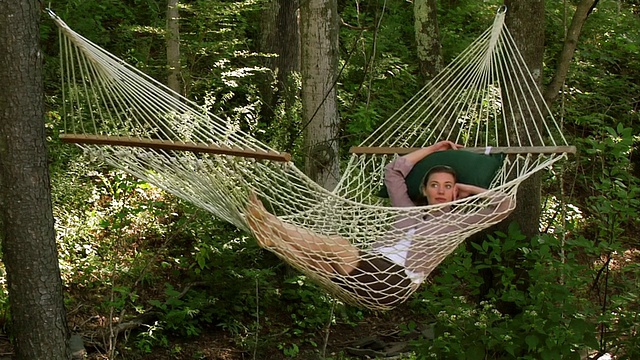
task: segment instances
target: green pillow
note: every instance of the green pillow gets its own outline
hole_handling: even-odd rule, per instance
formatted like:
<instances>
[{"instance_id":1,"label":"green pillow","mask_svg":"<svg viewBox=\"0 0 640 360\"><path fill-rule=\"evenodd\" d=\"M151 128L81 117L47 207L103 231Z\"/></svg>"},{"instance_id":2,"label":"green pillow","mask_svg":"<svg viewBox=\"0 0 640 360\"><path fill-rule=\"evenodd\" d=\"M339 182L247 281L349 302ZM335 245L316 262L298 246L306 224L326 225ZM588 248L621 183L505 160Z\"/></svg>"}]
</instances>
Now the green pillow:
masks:
<instances>
[{"instance_id":1,"label":"green pillow","mask_svg":"<svg viewBox=\"0 0 640 360\"><path fill-rule=\"evenodd\" d=\"M421 187L423 179L427 172L433 167L445 165L454 169L457 176L457 182L472 185L488 188L498 171L501 167L505 157L505 154L499 154L485 155L463 150L446 150L436 152L424 158L416 164L406 177L405 181L407 185L409 197L416 202L424 198L421 193ZM384 184L379 193L380 197L389 198L386 186Z\"/></svg>"}]
</instances>

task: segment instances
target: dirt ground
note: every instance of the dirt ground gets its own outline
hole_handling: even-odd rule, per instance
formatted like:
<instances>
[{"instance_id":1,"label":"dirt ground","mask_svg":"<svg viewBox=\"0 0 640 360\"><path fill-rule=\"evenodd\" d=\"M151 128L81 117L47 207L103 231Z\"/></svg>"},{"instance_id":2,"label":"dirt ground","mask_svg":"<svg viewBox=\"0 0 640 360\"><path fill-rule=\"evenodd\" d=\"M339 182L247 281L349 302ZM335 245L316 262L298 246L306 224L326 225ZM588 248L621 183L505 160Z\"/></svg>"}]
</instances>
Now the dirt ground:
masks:
<instances>
[{"instance_id":1,"label":"dirt ground","mask_svg":"<svg viewBox=\"0 0 640 360\"><path fill-rule=\"evenodd\" d=\"M308 360L323 359L371 359L377 356L387 356L391 358L401 358L397 355L407 350L409 338L400 332L397 325L408 321L402 310L396 310L382 314L368 316L356 325L332 325L327 338L326 332L317 334L315 341L317 346L308 345L300 348L296 358ZM191 360L196 359L219 360L246 360L250 359L269 360L291 359L275 346L270 349L261 348L260 350L239 348L232 337L227 333L218 328L213 328L192 339L178 339L171 342L170 346L164 349L155 349L152 353L142 354L135 352L121 354L123 359L147 360ZM110 360L98 347L92 347L89 341L85 341L87 355L86 360Z\"/></svg>"},{"instance_id":2,"label":"dirt ground","mask_svg":"<svg viewBox=\"0 0 640 360\"><path fill-rule=\"evenodd\" d=\"M355 326L349 325L335 325L330 328L325 349L325 341L326 333L317 335L317 347L308 346L301 348L297 358L306 360L337 359L343 359L347 357L353 359L372 359L378 356L397 358L400 353L408 348L410 337L403 335L399 330L397 325L408 322L401 311L394 311L377 316L373 315L363 320ZM172 354L170 349L163 354L159 353L149 354L143 357L142 360L196 359L229 360L266 359L270 360L291 359L278 349L274 348L267 352L255 353L250 349L243 351L235 346L233 340L219 330L204 334L194 341L181 341L172 345L181 349L180 355Z\"/></svg>"},{"instance_id":3,"label":"dirt ground","mask_svg":"<svg viewBox=\"0 0 640 360\"><path fill-rule=\"evenodd\" d=\"M409 314L406 310L399 308L392 311L376 314L370 314L357 324L335 324L330 327L328 335L326 331L317 332L314 337L315 346L308 344L299 349L296 359L311 360L320 360L329 359L336 360L385 358L389 360L407 358L402 356L408 350L409 342L416 335L408 336L398 328L398 324L406 324L409 320ZM293 358L284 354L276 345L280 339L273 332L265 331L269 339L252 339L251 343L274 343L272 348L262 345L260 349L244 349L237 345L236 340L230 334L217 327L212 327L202 332L200 336L188 339L172 339L167 347L157 347L150 353L141 353L130 341L127 345L123 335L117 340L119 352L115 359L138 360L194 360L198 359L217 360L281 360ZM70 320L70 330L72 334L71 345L74 360L113 360L106 354L104 341L95 335L107 328L96 317L71 311ZM8 335L0 333L0 360L13 360L14 352ZM78 348L78 340L83 341Z\"/></svg>"}]
</instances>

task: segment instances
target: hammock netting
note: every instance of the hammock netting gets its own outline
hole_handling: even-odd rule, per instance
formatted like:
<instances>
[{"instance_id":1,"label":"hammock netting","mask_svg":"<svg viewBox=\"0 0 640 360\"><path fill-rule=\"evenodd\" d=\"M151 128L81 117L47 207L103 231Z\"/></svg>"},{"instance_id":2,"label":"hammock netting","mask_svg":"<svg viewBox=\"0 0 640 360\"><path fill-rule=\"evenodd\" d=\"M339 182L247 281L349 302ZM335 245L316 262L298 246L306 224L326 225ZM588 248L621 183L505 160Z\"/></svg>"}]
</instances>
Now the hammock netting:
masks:
<instances>
[{"instance_id":1,"label":"hammock netting","mask_svg":"<svg viewBox=\"0 0 640 360\"><path fill-rule=\"evenodd\" d=\"M299 170L286 154L271 148L240 129L185 98L76 33L55 15L50 13L60 30L65 131L61 138L74 142L92 156L176 195L249 232L280 257L343 301L374 310L387 310L405 301L419 286L421 281L466 238L498 222L502 212L512 211L515 200L505 210L495 206L497 197L515 199L518 185L532 174L565 157L570 150L558 124L553 117L504 24L505 11L498 11L494 23L434 79L352 151L340 182L334 190L325 190ZM507 155L488 192L455 201L450 210L444 211L442 205L397 208L389 206L388 200L377 196L383 182L384 167L399 155L441 140L449 140L464 145L468 150L489 153L501 152ZM328 252L324 245L344 244L347 255L355 246L364 260L375 265L361 273L344 275L331 269L341 269L341 251ZM401 266L375 266L377 257L394 258L393 249L401 242L410 246L398 247L398 255L417 265L411 271L420 275L416 281L397 280L407 276ZM423 232L403 225L408 219L421 221ZM254 194L264 206L258 208ZM372 276L376 281L364 281Z\"/></svg>"}]
</instances>

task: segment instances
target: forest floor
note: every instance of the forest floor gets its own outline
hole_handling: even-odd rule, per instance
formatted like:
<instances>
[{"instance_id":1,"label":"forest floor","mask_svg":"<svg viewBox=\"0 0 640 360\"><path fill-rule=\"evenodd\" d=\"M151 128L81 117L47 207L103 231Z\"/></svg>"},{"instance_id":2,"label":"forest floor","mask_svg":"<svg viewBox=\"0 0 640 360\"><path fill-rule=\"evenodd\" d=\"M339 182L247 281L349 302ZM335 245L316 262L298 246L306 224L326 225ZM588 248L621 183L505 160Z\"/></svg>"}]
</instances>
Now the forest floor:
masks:
<instances>
[{"instance_id":1,"label":"forest floor","mask_svg":"<svg viewBox=\"0 0 640 360\"><path fill-rule=\"evenodd\" d=\"M401 306L393 311L367 314L356 324L331 324L328 333L324 330L308 336L306 343L289 356L276 345L283 342L278 337L279 329L262 329L262 333L255 339L243 339L243 343L257 343L261 345L256 349L238 344L240 339L219 327L213 326L203 331L198 337L169 339L169 343L162 347L157 346L147 353L143 353L135 348L131 340L128 344L126 335L120 335L117 343L118 355L114 358L130 360L193 360L197 359L220 360L281 360L294 358L306 360L327 359L339 360L354 359L405 359L411 340L415 339L417 332L410 334L400 331L399 324L406 324L410 321L425 322L414 318L407 307ZM79 359L94 360L114 360L106 354L107 343L94 334L107 332L108 324L95 319L90 310L86 312L69 310L70 328L77 338L82 337L85 352L85 356ZM627 251L610 263L612 269L621 268L627 264L640 264L640 248ZM12 360L14 353L10 340L6 334L0 333L0 360ZM427 338L430 332L427 324L420 330ZM129 340L133 339L135 328L129 333Z\"/></svg>"},{"instance_id":2,"label":"forest floor","mask_svg":"<svg viewBox=\"0 0 640 360\"><path fill-rule=\"evenodd\" d=\"M409 341L416 336L403 335L399 330L398 324L407 323L407 311L400 309L380 314L370 314L357 324L335 324L330 327L328 337L326 331L316 334L314 341L317 346L307 345L300 348L295 356L287 356L275 345L271 348L262 347L258 350L241 348L229 333L219 328L213 328L206 330L197 337L186 339L172 339L168 347L160 348L154 348L151 353L143 354L133 350L129 353L122 353L119 358L135 360L192 360L196 359L219 360L281 360L294 358L307 360L336 359L372 359L377 358L396 359L407 358L402 355L409 347ZM86 360L109 360L108 356L98 349L85 343L87 353ZM273 337L278 335L269 334L264 336ZM259 343L262 339L256 339Z\"/></svg>"},{"instance_id":3,"label":"forest floor","mask_svg":"<svg viewBox=\"0 0 640 360\"><path fill-rule=\"evenodd\" d=\"M270 329L264 329L265 335L260 335L270 339L254 339L258 344L273 343L271 347L262 345L259 349L243 349L229 332L217 327L206 328L198 337L169 339L169 345L162 347L156 346L148 353L143 353L139 350L134 349L132 343L124 344L127 340L124 336L120 337L117 343L118 352L116 358L130 360L194 360L198 359L217 360L277 360L292 359L315 360L332 359L336 360L355 359L404 359L410 346L409 342L417 336L400 332L398 325L407 323L411 316L408 310L401 307L394 310L382 313L369 313L358 324L331 324L328 335L325 330L313 335L313 339L298 349L296 356L286 356L282 350L277 348L277 334L272 334ZM70 315L70 325L72 333L72 352L80 356L74 356L73 360L113 360L106 352L107 344L95 334L106 332L107 326L97 326L96 318L76 312ZM13 360L14 351L9 336L0 333L0 360ZM77 342L82 339L79 349ZM133 336L135 330L128 334ZM311 345L312 340L316 345ZM74 348L74 336L76 341Z\"/></svg>"},{"instance_id":4,"label":"forest floor","mask_svg":"<svg viewBox=\"0 0 640 360\"><path fill-rule=\"evenodd\" d=\"M374 359L377 355L381 358L403 358L401 354L408 348L410 339L401 335L397 325L407 321L399 310L379 316L371 315L356 325L332 325L327 338L326 332L317 334L316 347L309 345L301 349L295 358L307 360L336 359ZM215 330L190 341L184 340L172 344L173 349L167 349L164 353L157 352L143 356L141 360L205 359L218 360L275 360L292 359L276 348L264 349L256 353L251 350L242 350L234 345L234 340L221 330ZM175 354L176 347L180 347L180 355Z\"/></svg>"}]
</instances>

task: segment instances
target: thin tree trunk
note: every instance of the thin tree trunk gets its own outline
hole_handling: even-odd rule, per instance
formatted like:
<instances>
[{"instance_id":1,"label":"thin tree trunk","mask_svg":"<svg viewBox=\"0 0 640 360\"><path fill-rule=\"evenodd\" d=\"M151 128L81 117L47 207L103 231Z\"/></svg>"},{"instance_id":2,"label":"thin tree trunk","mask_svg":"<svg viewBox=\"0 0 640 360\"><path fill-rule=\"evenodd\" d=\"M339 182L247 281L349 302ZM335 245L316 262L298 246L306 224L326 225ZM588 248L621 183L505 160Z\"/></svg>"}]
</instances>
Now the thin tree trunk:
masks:
<instances>
[{"instance_id":1,"label":"thin tree trunk","mask_svg":"<svg viewBox=\"0 0 640 360\"><path fill-rule=\"evenodd\" d=\"M180 55L179 13L178 5L179 0L168 0L166 15L166 39L167 57L168 73L167 86L174 91L180 94L182 93L180 79L181 70Z\"/></svg>"},{"instance_id":2,"label":"thin tree trunk","mask_svg":"<svg viewBox=\"0 0 640 360\"><path fill-rule=\"evenodd\" d=\"M568 29L561 53L560 53L556 69L553 78L544 91L544 98L549 106L557 98L567 76L570 64L573 58L579 39L583 27L589 15L598 3L598 0L582 0L577 6L570 25Z\"/></svg>"},{"instance_id":3,"label":"thin tree trunk","mask_svg":"<svg viewBox=\"0 0 640 360\"><path fill-rule=\"evenodd\" d=\"M0 216L3 226L1 230L3 260L6 267L15 353L14 360L47 360L70 359L67 325L54 230L46 147L45 142L42 60L39 44L40 38L39 24L40 8L38 2L23 0L0 0L0 81L5 88L0 94Z\"/></svg>"},{"instance_id":4,"label":"thin tree trunk","mask_svg":"<svg viewBox=\"0 0 640 360\"><path fill-rule=\"evenodd\" d=\"M338 34L339 26L336 0L308 0L301 3L300 13L301 21L301 56L303 119L305 128L306 173L325 188L332 189L336 186L339 179L338 132L339 123L338 119L336 89L335 85L337 73L338 53Z\"/></svg>"}]
</instances>

